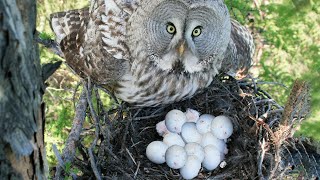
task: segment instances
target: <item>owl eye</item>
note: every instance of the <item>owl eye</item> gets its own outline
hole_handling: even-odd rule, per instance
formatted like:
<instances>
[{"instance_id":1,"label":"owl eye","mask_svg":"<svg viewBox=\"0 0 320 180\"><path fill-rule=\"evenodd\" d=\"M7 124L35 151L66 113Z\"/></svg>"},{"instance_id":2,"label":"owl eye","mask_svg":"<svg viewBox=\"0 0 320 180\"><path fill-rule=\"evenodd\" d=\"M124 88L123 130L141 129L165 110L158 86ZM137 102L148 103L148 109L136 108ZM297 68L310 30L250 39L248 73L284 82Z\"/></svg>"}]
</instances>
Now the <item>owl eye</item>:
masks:
<instances>
[{"instance_id":1,"label":"owl eye","mask_svg":"<svg viewBox=\"0 0 320 180\"><path fill-rule=\"evenodd\" d=\"M176 29L174 25L170 23L170 24L167 25L167 32L170 34L175 34L176 33Z\"/></svg>"},{"instance_id":2,"label":"owl eye","mask_svg":"<svg viewBox=\"0 0 320 180\"><path fill-rule=\"evenodd\" d=\"M194 37L199 37L197 36L201 35L202 30L201 27L197 27L193 30L192 35Z\"/></svg>"}]
</instances>

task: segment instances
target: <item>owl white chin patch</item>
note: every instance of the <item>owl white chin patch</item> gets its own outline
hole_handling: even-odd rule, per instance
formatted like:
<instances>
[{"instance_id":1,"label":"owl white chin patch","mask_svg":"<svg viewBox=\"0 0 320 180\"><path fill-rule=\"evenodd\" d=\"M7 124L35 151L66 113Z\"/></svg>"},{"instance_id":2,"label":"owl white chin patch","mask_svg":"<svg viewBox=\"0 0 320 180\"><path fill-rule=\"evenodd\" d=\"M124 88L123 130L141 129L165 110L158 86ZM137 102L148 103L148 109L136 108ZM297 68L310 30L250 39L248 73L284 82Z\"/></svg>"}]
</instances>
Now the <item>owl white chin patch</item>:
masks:
<instances>
[{"instance_id":1,"label":"owl white chin patch","mask_svg":"<svg viewBox=\"0 0 320 180\"><path fill-rule=\"evenodd\" d=\"M194 55L190 52L186 51L188 52L185 52L183 60L185 71L190 72L188 73L193 73L201 71L204 69L204 65L200 63L199 62L199 58Z\"/></svg>"},{"instance_id":2,"label":"owl white chin patch","mask_svg":"<svg viewBox=\"0 0 320 180\"><path fill-rule=\"evenodd\" d=\"M173 51L168 52L170 53L165 54L162 58L158 58L155 60L159 68L161 68L161 69L166 71L167 70L172 70L173 65L177 58L177 52Z\"/></svg>"},{"instance_id":3,"label":"owl white chin patch","mask_svg":"<svg viewBox=\"0 0 320 180\"><path fill-rule=\"evenodd\" d=\"M186 72L193 73L202 71L204 69L204 65L200 63L199 62L199 58L198 58L190 52L188 51L183 55L183 59L184 69ZM174 63L179 59L178 57L178 53L175 51L170 51L170 52L166 54L161 58L154 59L160 69L165 70L172 70Z\"/></svg>"}]
</instances>

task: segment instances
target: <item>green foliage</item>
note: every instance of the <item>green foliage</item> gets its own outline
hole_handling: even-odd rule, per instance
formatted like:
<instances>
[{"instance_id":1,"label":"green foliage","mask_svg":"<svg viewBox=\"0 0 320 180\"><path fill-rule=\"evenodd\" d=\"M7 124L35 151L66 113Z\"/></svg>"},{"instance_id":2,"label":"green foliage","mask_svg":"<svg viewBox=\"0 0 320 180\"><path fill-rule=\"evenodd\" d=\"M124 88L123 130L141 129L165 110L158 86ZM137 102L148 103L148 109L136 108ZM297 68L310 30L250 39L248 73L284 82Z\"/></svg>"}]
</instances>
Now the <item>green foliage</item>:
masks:
<instances>
[{"instance_id":1,"label":"green foliage","mask_svg":"<svg viewBox=\"0 0 320 180\"><path fill-rule=\"evenodd\" d=\"M319 80L320 74L320 24L320 2L307 1L303 1L307 5L300 6L302 1L296 0L291 1L287 0L282 0L278 1L272 1L270 4L261 6L261 10L267 13L263 20L256 13L256 26L260 28L261 34L264 37L267 44L264 51L260 64L261 69L260 76L261 80L280 82L290 87L296 78L301 78L309 81L312 87L311 93L312 113L310 118L302 125L299 133L313 138L320 141L320 133L320 127L316 125L320 122L319 116L320 112L320 84ZM290 88L286 89L281 87L269 86L268 92L272 94L278 102L285 103L290 90Z\"/></svg>"},{"instance_id":2,"label":"green foliage","mask_svg":"<svg viewBox=\"0 0 320 180\"><path fill-rule=\"evenodd\" d=\"M230 16L234 19L238 21L242 24L247 24L248 22L248 16L251 14L255 14L259 12L256 9L252 8L252 0L225 0L225 4L226 4L229 10L230 14Z\"/></svg>"},{"instance_id":3,"label":"green foliage","mask_svg":"<svg viewBox=\"0 0 320 180\"><path fill-rule=\"evenodd\" d=\"M316 119L312 121L307 121L301 125L300 129L296 135L299 136L299 135L303 135L309 137L310 137L315 140L320 141L320 124L318 119ZM319 111L314 111L313 116L314 114L314 118L317 117L319 117L320 115Z\"/></svg>"},{"instance_id":4,"label":"green foliage","mask_svg":"<svg viewBox=\"0 0 320 180\"><path fill-rule=\"evenodd\" d=\"M39 35L39 38L47 40L45 39L49 39L49 40L54 38L55 37L51 34L45 32L41 32Z\"/></svg>"}]
</instances>

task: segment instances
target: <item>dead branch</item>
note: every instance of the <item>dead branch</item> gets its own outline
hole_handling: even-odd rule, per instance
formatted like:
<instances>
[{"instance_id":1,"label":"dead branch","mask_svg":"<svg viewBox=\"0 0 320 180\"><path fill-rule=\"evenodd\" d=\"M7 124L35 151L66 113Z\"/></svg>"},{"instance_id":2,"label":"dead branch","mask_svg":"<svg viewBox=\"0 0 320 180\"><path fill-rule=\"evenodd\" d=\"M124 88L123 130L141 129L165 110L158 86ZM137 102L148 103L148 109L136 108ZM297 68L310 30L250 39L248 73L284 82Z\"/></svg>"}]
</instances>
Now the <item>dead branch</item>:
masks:
<instances>
[{"instance_id":1,"label":"dead branch","mask_svg":"<svg viewBox=\"0 0 320 180\"><path fill-rule=\"evenodd\" d=\"M76 145L79 140L83 125L84 119L85 121L86 114L87 104L88 106L87 100L86 91L83 90L80 96L77 106L76 105L75 115L72 126L71 131L66 142L65 147L63 151L62 156L63 164L59 163L56 168L55 178L53 179L61 179L62 177L62 170L66 163L72 163L73 160L75 156L76 146Z\"/></svg>"}]
</instances>

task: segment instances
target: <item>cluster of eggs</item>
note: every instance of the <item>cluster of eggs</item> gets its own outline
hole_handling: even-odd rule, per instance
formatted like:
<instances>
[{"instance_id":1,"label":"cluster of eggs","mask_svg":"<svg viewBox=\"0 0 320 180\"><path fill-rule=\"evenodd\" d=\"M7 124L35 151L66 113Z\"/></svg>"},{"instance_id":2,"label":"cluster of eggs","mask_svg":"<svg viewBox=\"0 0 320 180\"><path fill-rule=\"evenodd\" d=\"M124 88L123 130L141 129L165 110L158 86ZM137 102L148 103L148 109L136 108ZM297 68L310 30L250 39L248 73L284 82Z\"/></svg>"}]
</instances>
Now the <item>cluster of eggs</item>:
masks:
<instances>
[{"instance_id":1,"label":"cluster of eggs","mask_svg":"<svg viewBox=\"0 0 320 180\"><path fill-rule=\"evenodd\" d=\"M202 166L209 171L213 170L219 166L228 150L226 146L226 142L233 132L233 126L231 120L227 117L222 115L215 117L213 115L207 114L200 115L198 111L192 109L188 109L184 112L175 109L170 111L166 115L165 120L160 122L156 125L156 129L160 136L163 136L163 141L153 141L147 146L146 153L149 160L157 164L166 163L171 169L180 169L181 176L185 179L191 179L197 176Z\"/></svg>"}]
</instances>

